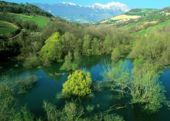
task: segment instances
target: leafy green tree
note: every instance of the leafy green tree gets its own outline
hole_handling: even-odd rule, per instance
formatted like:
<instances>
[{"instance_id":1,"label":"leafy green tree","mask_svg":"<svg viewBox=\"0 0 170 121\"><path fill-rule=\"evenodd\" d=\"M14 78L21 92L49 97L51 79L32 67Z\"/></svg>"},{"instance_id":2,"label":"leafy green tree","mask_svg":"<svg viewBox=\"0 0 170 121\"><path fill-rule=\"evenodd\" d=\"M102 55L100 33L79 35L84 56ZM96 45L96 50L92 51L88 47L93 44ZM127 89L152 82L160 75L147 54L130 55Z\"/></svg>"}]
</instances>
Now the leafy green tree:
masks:
<instances>
[{"instance_id":1,"label":"leafy green tree","mask_svg":"<svg viewBox=\"0 0 170 121\"><path fill-rule=\"evenodd\" d=\"M70 96L75 96L82 97L87 95L91 93L92 90L91 89L92 80L91 79L90 73L84 72L80 70L78 70L74 72L68 76L68 80L64 83L62 91L63 95L67 97Z\"/></svg>"},{"instance_id":2,"label":"leafy green tree","mask_svg":"<svg viewBox=\"0 0 170 121\"><path fill-rule=\"evenodd\" d=\"M87 34L88 35L84 35L83 42L83 54L87 55L88 57L91 53L91 47L90 49L91 43L91 36Z\"/></svg>"},{"instance_id":3,"label":"leafy green tree","mask_svg":"<svg viewBox=\"0 0 170 121\"><path fill-rule=\"evenodd\" d=\"M16 114L15 114L13 119L11 120L16 121L34 121L34 119L31 113L24 107L22 108L21 109L18 113L17 111Z\"/></svg>"},{"instance_id":4,"label":"leafy green tree","mask_svg":"<svg viewBox=\"0 0 170 121\"><path fill-rule=\"evenodd\" d=\"M104 116L104 121L124 121L124 120L121 116L112 114L108 115L110 114L108 114Z\"/></svg>"},{"instance_id":5,"label":"leafy green tree","mask_svg":"<svg viewBox=\"0 0 170 121\"><path fill-rule=\"evenodd\" d=\"M91 45L92 53L94 55L100 55L101 54L100 47L100 42L97 38L93 38Z\"/></svg>"},{"instance_id":6,"label":"leafy green tree","mask_svg":"<svg viewBox=\"0 0 170 121\"><path fill-rule=\"evenodd\" d=\"M72 53L70 52L69 51L68 55L65 56L65 59L63 64L60 69L63 70L67 71L71 71L77 69L78 67L78 63L76 63L76 60L75 62L72 56Z\"/></svg>"},{"instance_id":7,"label":"leafy green tree","mask_svg":"<svg viewBox=\"0 0 170 121\"><path fill-rule=\"evenodd\" d=\"M52 61L54 61L61 58L62 50L62 49L59 43L60 43L60 36L58 32L56 32L52 34L45 42L45 44L42 48L40 52L40 56L42 61L46 64L47 62L47 64L51 62Z\"/></svg>"},{"instance_id":8,"label":"leafy green tree","mask_svg":"<svg viewBox=\"0 0 170 121\"><path fill-rule=\"evenodd\" d=\"M104 76L105 80L110 81L112 83L111 87L113 91L117 91L121 93L122 94L127 94L127 92L125 91L129 90L129 88L131 85L131 76L129 71L126 67L125 63L122 61L120 61L112 65L109 65L108 69L106 69L106 73L105 71Z\"/></svg>"},{"instance_id":9,"label":"leafy green tree","mask_svg":"<svg viewBox=\"0 0 170 121\"><path fill-rule=\"evenodd\" d=\"M68 103L67 102L63 110L64 115L65 119L65 120L70 121L75 121L80 119L80 118L84 113L84 111L82 107L77 105L78 104L76 104L72 102Z\"/></svg>"},{"instance_id":10,"label":"leafy green tree","mask_svg":"<svg viewBox=\"0 0 170 121\"><path fill-rule=\"evenodd\" d=\"M107 35L104 40L103 47L104 45L104 52L106 53L110 53L112 51L113 45L113 41L110 35Z\"/></svg>"},{"instance_id":11,"label":"leafy green tree","mask_svg":"<svg viewBox=\"0 0 170 121\"><path fill-rule=\"evenodd\" d=\"M77 40L74 34L69 32L67 32L63 34L61 38L62 43L63 45L62 44L64 53L65 54L69 52L73 52L74 50L75 48L76 50Z\"/></svg>"},{"instance_id":12,"label":"leafy green tree","mask_svg":"<svg viewBox=\"0 0 170 121\"><path fill-rule=\"evenodd\" d=\"M160 32L156 32L150 33L146 36L143 36L138 39L139 40L135 42L131 52L130 55L130 57L137 59L143 58L151 63L155 63L155 64L160 66L161 67L165 66L169 64L170 64L170 60L169 62L170 56L170 47L168 46L170 43L169 35L166 31L162 30Z\"/></svg>"},{"instance_id":13,"label":"leafy green tree","mask_svg":"<svg viewBox=\"0 0 170 121\"><path fill-rule=\"evenodd\" d=\"M148 110L152 112L155 112L162 107L163 102L164 104L165 99L164 90L160 83L159 82L159 75L156 69L155 65L154 65L147 63L141 63L141 60L136 60L135 64L134 73L133 71L134 76L134 80L133 80L131 92L132 98L132 102L134 103L138 103L144 105L144 107L147 111Z\"/></svg>"},{"instance_id":14,"label":"leafy green tree","mask_svg":"<svg viewBox=\"0 0 170 121\"><path fill-rule=\"evenodd\" d=\"M44 102L44 103L43 107L46 113L46 115L47 121L56 121L60 120L61 116L61 112L60 112L56 109L55 105L49 104L51 103Z\"/></svg>"},{"instance_id":15,"label":"leafy green tree","mask_svg":"<svg viewBox=\"0 0 170 121\"><path fill-rule=\"evenodd\" d=\"M115 48L115 50L114 48L111 54L111 59L114 61L118 61L121 57L121 50L119 48Z\"/></svg>"},{"instance_id":16,"label":"leafy green tree","mask_svg":"<svg viewBox=\"0 0 170 121\"><path fill-rule=\"evenodd\" d=\"M135 61L134 66L133 73L132 73L124 68L123 64L119 62L117 66L113 65L114 66L110 68L112 69L107 69L106 73L105 74L105 80L112 82L111 85L110 85L113 90L123 94L127 94L124 96L128 96L131 97L131 100L133 104L139 104L147 110L147 111L154 112L158 111L163 105L165 101L165 96L163 87L159 82L159 78L158 67L147 62L145 62L141 59Z\"/></svg>"}]
</instances>

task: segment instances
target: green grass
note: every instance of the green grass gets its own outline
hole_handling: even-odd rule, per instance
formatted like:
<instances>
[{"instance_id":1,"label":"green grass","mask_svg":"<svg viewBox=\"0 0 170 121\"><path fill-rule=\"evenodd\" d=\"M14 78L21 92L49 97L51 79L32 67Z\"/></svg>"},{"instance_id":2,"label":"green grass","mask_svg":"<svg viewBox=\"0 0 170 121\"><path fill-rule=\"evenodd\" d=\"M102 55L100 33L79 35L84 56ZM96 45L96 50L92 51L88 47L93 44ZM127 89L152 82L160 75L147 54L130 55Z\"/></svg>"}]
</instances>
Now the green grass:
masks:
<instances>
[{"instance_id":1,"label":"green grass","mask_svg":"<svg viewBox=\"0 0 170 121\"><path fill-rule=\"evenodd\" d=\"M8 36L15 32L16 30L17 32L18 27L14 24L10 23L6 21L0 21L0 36Z\"/></svg>"},{"instance_id":2,"label":"green grass","mask_svg":"<svg viewBox=\"0 0 170 121\"><path fill-rule=\"evenodd\" d=\"M170 19L164 22L162 22L156 25L149 27L146 29L140 31L136 34L143 35L148 34L149 33L160 29L169 25L170 25Z\"/></svg>"},{"instance_id":3,"label":"green grass","mask_svg":"<svg viewBox=\"0 0 170 121\"><path fill-rule=\"evenodd\" d=\"M48 23L50 19L48 17L36 15L35 16L31 15L32 16L21 14L7 13L9 14L16 17L18 19L20 19L24 21L31 21L38 25L38 27L42 28L43 27L46 25L48 24L46 23Z\"/></svg>"}]
</instances>

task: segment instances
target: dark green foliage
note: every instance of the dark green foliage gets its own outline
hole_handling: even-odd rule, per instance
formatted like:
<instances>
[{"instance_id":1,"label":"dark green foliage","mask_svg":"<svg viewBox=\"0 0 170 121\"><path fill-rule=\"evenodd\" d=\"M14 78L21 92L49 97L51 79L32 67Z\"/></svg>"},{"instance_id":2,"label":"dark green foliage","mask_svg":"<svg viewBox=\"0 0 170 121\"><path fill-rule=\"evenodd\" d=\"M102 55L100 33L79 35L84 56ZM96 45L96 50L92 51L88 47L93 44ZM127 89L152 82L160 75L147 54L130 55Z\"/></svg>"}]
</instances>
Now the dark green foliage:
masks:
<instances>
[{"instance_id":1,"label":"dark green foliage","mask_svg":"<svg viewBox=\"0 0 170 121\"><path fill-rule=\"evenodd\" d=\"M35 55L30 55L29 57L25 58L25 60L23 66L27 68L34 68L38 66L39 64L40 66L40 61L38 57Z\"/></svg>"},{"instance_id":2,"label":"dark green foliage","mask_svg":"<svg viewBox=\"0 0 170 121\"><path fill-rule=\"evenodd\" d=\"M0 12L7 12L20 13L29 14L33 14L42 15L50 17L52 16L51 14L42 10L36 6L31 4L21 4L11 3L3 1L0 1Z\"/></svg>"},{"instance_id":3,"label":"dark green foliage","mask_svg":"<svg viewBox=\"0 0 170 121\"><path fill-rule=\"evenodd\" d=\"M74 121L79 120L84 113L83 108L80 107L76 104L72 102L68 103L67 102L62 110L57 110L54 105L53 105L49 103L45 102L44 104L44 108L46 112L47 116L47 121Z\"/></svg>"},{"instance_id":4,"label":"dark green foliage","mask_svg":"<svg viewBox=\"0 0 170 121\"><path fill-rule=\"evenodd\" d=\"M11 116L13 113L14 97L13 90L11 89L10 88L7 84L3 83L0 83L0 108L1 106L0 111L0 121L9 121L11 120Z\"/></svg>"},{"instance_id":5,"label":"dark green foliage","mask_svg":"<svg viewBox=\"0 0 170 121\"><path fill-rule=\"evenodd\" d=\"M104 121L124 121L124 120L121 116L117 115L110 114L109 116L109 114L104 116Z\"/></svg>"},{"instance_id":6,"label":"dark green foliage","mask_svg":"<svg viewBox=\"0 0 170 121\"><path fill-rule=\"evenodd\" d=\"M16 121L35 121L32 115L26 108L27 107L22 107L18 113L17 111L16 115L15 113L13 119L11 120Z\"/></svg>"}]
</instances>

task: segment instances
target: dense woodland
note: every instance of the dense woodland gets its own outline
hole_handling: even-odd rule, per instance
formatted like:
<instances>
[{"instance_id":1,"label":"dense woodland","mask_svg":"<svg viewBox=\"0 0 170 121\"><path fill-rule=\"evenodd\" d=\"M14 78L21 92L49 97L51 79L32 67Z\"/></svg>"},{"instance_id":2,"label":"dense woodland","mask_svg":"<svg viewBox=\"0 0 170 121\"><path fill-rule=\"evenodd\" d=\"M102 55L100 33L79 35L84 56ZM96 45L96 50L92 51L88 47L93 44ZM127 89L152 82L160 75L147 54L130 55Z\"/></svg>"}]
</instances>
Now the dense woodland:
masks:
<instances>
[{"instance_id":1,"label":"dense woodland","mask_svg":"<svg viewBox=\"0 0 170 121\"><path fill-rule=\"evenodd\" d=\"M60 98L65 100L65 105L61 108L59 108L54 104L45 101L43 107L44 111L44 115L40 116L37 116L32 113L25 107L17 107L16 102L16 97L26 93L36 84L36 77L32 76L23 80L18 80L16 84L10 85L6 84L4 80L10 80L6 77L0 79L0 121L78 121L124 121L123 117L118 115L114 110L103 112L98 112L93 115L89 115L94 110L94 106L85 106L80 103L86 98L90 98L95 92L108 89L112 91L113 95L120 95L122 99L127 99L127 104L139 107L139 109L149 114L152 114L156 112L164 106L168 106L168 102L164 88L159 81L159 76L161 69L170 65L170 40L169 35L170 25L147 34L146 36L136 35L127 30L122 29L115 26L104 24L93 25L72 23L61 19L53 17L49 14L40 10L35 6L28 4L13 4L4 2L0 2L0 19L14 23L20 27L21 29L20 33L16 36L7 38L0 38L0 57L5 61L13 59L22 62L22 66L25 68L36 68L40 66L48 66L54 63L61 63L60 69L69 73L67 80L63 85L63 87ZM90 73L81 70L81 58L88 56L100 56L103 55L108 55L112 61L105 70L104 77L104 82L99 84L93 83ZM23 21L12 17L12 15L7 15L6 12L10 12L31 15L40 15L50 17L50 20L46 26L42 28L29 21ZM133 62L133 69L131 73L121 66L122 60L129 57Z\"/></svg>"}]
</instances>

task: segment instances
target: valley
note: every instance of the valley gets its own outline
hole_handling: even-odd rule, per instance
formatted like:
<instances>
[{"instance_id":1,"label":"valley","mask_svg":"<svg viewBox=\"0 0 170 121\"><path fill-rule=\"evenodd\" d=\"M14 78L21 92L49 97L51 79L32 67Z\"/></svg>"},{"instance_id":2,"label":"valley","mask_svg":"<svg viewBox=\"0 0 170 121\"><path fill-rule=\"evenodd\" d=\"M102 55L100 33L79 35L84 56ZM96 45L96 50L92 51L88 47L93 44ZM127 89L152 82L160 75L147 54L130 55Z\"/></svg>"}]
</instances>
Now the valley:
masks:
<instances>
[{"instance_id":1,"label":"valley","mask_svg":"<svg viewBox=\"0 0 170 121\"><path fill-rule=\"evenodd\" d=\"M169 35L170 29L170 7L158 9L148 9L142 8L129 10L109 18L94 22L78 22L74 20L68 21L61 17L55 16L41 8L29 3L22 4L2 1L0 1L0 108L0 121L170 121L170 63L170 39ZM98 8L101 5L95 4Z\"/></svg>"}]
</instances>

